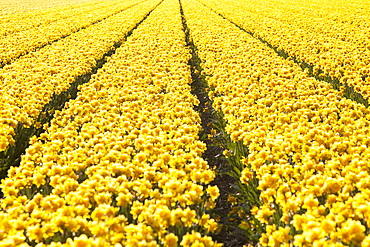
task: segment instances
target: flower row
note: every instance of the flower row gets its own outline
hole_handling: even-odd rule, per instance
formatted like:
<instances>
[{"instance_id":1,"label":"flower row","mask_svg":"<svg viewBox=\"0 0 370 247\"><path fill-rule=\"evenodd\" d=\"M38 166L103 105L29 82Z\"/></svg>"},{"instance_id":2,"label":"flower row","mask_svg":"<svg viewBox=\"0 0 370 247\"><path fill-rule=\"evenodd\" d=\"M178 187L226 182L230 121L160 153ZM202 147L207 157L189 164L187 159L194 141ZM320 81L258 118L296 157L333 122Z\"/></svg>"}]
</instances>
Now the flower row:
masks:
<instances>
[{"instance_id":1,"label":"flower row","mask_svg":"<svg viewBox=\"0 0 370 247\"><path fill-rule=\"evenodd\" d=\"M353 2L349 3L344 0L334 2L330 1L322 1L318 2L312 1L306 1L302 3L298 3L282 1L274 2L275 6L267 4L263 6L263 9L253 4L249 6L254 9L258 7L258 11L263 11L264 16L277 19L293 27L298 27L308 31L308 33L320 34L340 40L352 43L358 46L370 49L370 41L367 34L370 32L370 15L368 14L370 10L370 5L363 2ZM244 6L246 6L244 1Z\"/></svg>"},{"instance_id":2,"label":"flower row","mask_svg":"<svg viewBox=\"0 0 370 247\"><path fill-rule=\"evenodd\" d=\"M31 11L17 13L9 15L0 16L0 36L3 36L37 27L38 26L47 24L79 14L83 13L85 11L91 11L91 5L93 4L99 8L105 5L101 0L94 0L96 1L86 3L86 2L71 4L64 5L51 8L42 9Z\"/></svg>"},{"instance_id":3,"label":"flower row","mask_svg":"<svg viewBox=\"0 0 370 247\"><path fill-rule=\"evenodd\" d=\"M0 70L0 97L2 100L0 103L0 152L6 150L8 146L14 144L14 130L18 124L28 127L35 123L36 118L40 115L44 106L51 101L53 95L57 95L67 90L77 77L84 75L90 72L92 68L96 66L96 61L102 58L104 54L111 50L114 45L123 41L128 32L132 30L159 2L159 1L148 1L134 6L120 13L70 35L68 37L27 55ZM126 2L127 6L132 5L136 0Z\"/></svg>"},{"instance_id":4,"label":"flower row","mask_svg":"<svg viewBox=\"0 0 370 247\"><path fill-rule=\"evenodd\" d=\"M328 84L309 77L292 61L281 58L269 47L196 1L187 0L183 1L185 17L193 40L201 59L205 75L211 89L214 108L223 112L226 123L226 130L234 142L243 142L248 149L249 155L240 161L245 167L240 173L240 181L248 188L240 191L247 196L259 195L259 202L247 212L248 200L237 214L244 219L240 227L248 232L264 231L259 240L260 244L267 246L293 245L298 246L324 246L369 245L370 209L369 157L370 111L362 105L344 98ZM236 150L229 150L228 154L233 154Z\"/></svg>"},{"instance_id":5,"label":"flower row","mask_svg":"<svg viewBox=\"0 0 370 247\"><path fill-rule=\"evenodd\" d=\"M56 21L48 23L29 29L1 37L0 38L0 66L7 64L15 60L21 56L27 54L53 42L89 26L108 17L118 13L128 8L139 1L128 1L116 0L114 1L110 1L100 4L92 3L86 7L80 9L68 11L67 18L60 18Z\"/></svg>"},{"instance_id":6,"label":"flower row","mask_svg":"<svg viewBox=\"0 0 370 247\"><path fill-rule=\"evenodd\" d=\"M1 202L0 223L0 245L7 243L19 246L26 246L30 243L42 246L219 246L207 235L217 229L217 225L207 212L214 207L219 192L217 187L209 185L215 175L201 156L206 147L198 138L200 127L200 118L193 108L199 102L191 93L191 77L188 62L190 54L186 46L178 1L165 0L140 25L90 81L82 86L77 98L67 103L65 108L55 116L46 132L38 138L33 138L32 143L22 158L21 167L9 169L9 177L4 180L1 186L5 197Z\"/></svg>"},{"instance_id":7,"label":"flower row","mask_svg":"<svg viewBox=\"0 0 370 247\"><path fill-rule=\"evenodd\" d=\"M299 3L292 1L288 2L280 0L263 1L263 5L258 1L251 2L249 1L233 1L223 2L223 4L231 4L248 10L255 13L259 13L259 19L264 18L281 22L284 27L288 26L290 29L295 27L306 30L307 34L320 35L324 35L335 39L352 43L358 46L370 49L370 42L367 35L370 30L370 25L369 23L370 17L369 13L370 9L370 4L363 2L348 2L344 0L332 1L323 1L317 2L312 0Z\"/></svg>"},{"instance_id":8,"label":"flower row","mask_svg":"<svg viewBox=\"0 0 370 247\"><path fill-rule=\"evenodd\" d=\"M5 17L6 19L9 15L18 14L24 12L30 12L37 11L41 9L54 8L60 6L66 5L77 4L90 1L91 0L35 0L21 0L17 1L7 0L2 0L0 4L0 20Z\"/></svg>"},{"instance_id":9,"label":"flower row","mask_svg":"<svg viewBox=\"0 0 370 247\"><path fill-rule=\"evenodd\" d=\"M221 14L257 37L262 39L278 49L286 52L289 56L293 57L299 62L303 62L313 66L313 73L318 76L329 76L334 80L338 80L341 84L349 86L353 88L355 92L359 93L366 99L370 99L370 51L368 45L364 45L341 38L349 36L358 37L369 41L365 27L356 27L356 23L349 25L346 21L343 25L341 20L337 20L336 26L340 26L340 28L332 28L329 24L324 31L317 31L312 26L320 27L314 23L314 18L308 17L300 21L305 23L305 25L300 25L288 18L280 17L282 15L289 15L289 10L284 9L275 14L267 8L258 8L254 2L229 0L225 1L213 0L202 0L202 2L211 7ZM368 15L368 12L364 11L365 19ZM327 32L334 32L333 35L328 35ZM358 7L361 7L362 3L358 3ZM350 27L345 28L345 24Z\"/></svg>"}]
</instances>

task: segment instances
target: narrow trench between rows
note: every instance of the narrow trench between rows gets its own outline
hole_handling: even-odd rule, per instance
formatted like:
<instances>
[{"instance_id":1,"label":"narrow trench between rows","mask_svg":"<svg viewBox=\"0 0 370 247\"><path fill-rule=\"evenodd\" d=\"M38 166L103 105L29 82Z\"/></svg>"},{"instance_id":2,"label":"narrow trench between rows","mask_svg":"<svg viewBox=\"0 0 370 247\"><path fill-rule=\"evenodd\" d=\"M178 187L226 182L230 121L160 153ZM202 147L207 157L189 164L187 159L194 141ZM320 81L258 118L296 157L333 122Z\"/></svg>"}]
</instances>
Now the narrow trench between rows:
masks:
<instances>
[{"instance_id":1,"label":"narrow trench between rows","mask_svg":"<svg viewBox=\"0 0 370 247\"><path fill-rule=\"evenodd\" d=\"M356 92L353 87L341 83L338 79L334 78L320 70L316 73L314 73L314 65L307 63L303 61L299 61L296 57L290 55L284 50L280 50L276 47L271 44L267 41L261 38L256 36L256 34L243 28L243 27L234 22L212 8L200 1L197 1L204 6L210 9L215 13L232 24L236 26L236 27L252 36L254 38L265 44L270 48L274 50L276 54L285 59L290 58L296 64L300 66L302 70L308 69L308 76L314 78L319 81L323 81L331 84L332 88L338 91L342 92L344 97L351 100L364 105L365 107L369 107L369 101L362 96L361 93ZM367 76L363 76L362 79L365 80Z\"/></svg>"},{"instance_id":2,"label":"narrow trench between rows","mask_svg":"<svg viewBox=\"0 0 370 247\"><path fill-rule=\"evenodd\" d=\"M29 145L29 141L32 136L39 136L46 130L42 127L53 119L55 111L62 110L67 102L76 98L79 91L78 87L88 82L95 73L106 63L108 58L115 54L116 50L122 45L133 32L163 1L163 0L145 15L143 19L124 35L122 41L115 43L112 49L105 53L101 59L97 60L96 64L89 73L77 77L75 81L71 83L68 90L53 96L50 102L44 106L41 112L35 122L31 127L27 128L20 124L17 125L14 136L15 144L11 146L5 151L0 153L0 180L6 177L8 169L12 166L19 166L21 161L22 156ZM2 192L0 189L0 198L4 197Z\"/></svg>"},{"instance_id":3,"label":"narrow trench between rows","mask_svg":"<svg viewBox=\"0 0 370 247\"><path fill-rule=\"evenodd\" d=\"M62 40L80 31L88 28L105 20L111 17L129 9L137 5L146 1L148 0L144 0L139 2L138 2L118 12L110 15L94 22L89 25L85 27L81 27L81 28L75 31L70 33L50 42L49 43L36 48L21 55L13 59L9 62L7 62L3 63L1 60L0 64L0 69L1 69L5 66L10 64L15 61L33 52L40 50L45 47Z\"/></svg>"},{"instance_id":4,"label":"narrow trench between rows","mask_svg":"<svg viewBox=\"0 0 370 247\"><path fill-rule=\"evenodd\" d=\"M206 144L207 148L203 155L203 157L216 172L216 176L211 185L217 185L220 191L220 195L213 213L214 217L218 218L222 228L220 232L213 236L214 240L227 246L232 247L243 246L246 240L242 237L234 234L236 229L230 224L228 215L232 208L228 200L228 196L237 192L232 188L236 183L236 179L227 174L230 169L227 159L223 154L226 149L220 140L227 132L223 129L222 134L219 128L213 128L221 121L223 121L212 106L212 102L208 96L208 92L210 89L206 80L202 72L201 61L197 53L197 47L192 41L189 28L188 28L181 1L179 0L180 5L180 9L185 37L186 44L191 53L191 58L188 62L190 67L192 80L191 87L191 93L197 97L200 103L194 109L200 114L201 120L202 131L200 134L200 139Z\"/></svg>"}]
</instances>

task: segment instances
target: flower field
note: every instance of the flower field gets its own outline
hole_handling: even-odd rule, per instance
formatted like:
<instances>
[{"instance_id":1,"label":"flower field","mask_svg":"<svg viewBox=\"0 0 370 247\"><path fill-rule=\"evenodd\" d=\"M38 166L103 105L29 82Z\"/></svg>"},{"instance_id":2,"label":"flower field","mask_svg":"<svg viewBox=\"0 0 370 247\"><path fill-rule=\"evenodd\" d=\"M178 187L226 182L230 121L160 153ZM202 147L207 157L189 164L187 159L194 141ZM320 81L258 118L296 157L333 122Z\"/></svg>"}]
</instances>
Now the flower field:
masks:
<instances>
[{"instance_id":1,"label":"flower field","mask_svg":"<svg viewBox=\"0 0 370 247\"><path fill-rule=\"evenodd\" d=\"M370 4L363 0L353 2L308 0L303 3L278 0L116 0L20 1L17 5L12 1L0 0L0 173L1 177L0 222L0 246L162 246L166 247L185 246L370 246L370 113L368 101L370 94Z\"/></svg>"}]
</instances>

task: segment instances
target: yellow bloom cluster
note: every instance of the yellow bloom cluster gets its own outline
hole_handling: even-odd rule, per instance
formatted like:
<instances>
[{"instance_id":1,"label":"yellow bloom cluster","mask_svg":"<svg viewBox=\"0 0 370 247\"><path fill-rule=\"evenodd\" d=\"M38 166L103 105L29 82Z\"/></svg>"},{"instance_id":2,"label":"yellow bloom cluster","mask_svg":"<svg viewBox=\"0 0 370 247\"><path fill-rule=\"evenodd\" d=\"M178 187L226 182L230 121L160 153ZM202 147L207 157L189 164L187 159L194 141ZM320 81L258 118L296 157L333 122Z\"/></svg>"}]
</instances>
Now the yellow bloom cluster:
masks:
<instances>
[{"instance_id":1,"label":"yellow bloom cluster","mask_svg":"<svg viewBox=\"0 0 370 247\"><path fill-rule=\"evenodd\" d=\"M349 2L344 0L332 1L322 1L318 2L313 0L303 2L299 2L278 0L270 0L268 1L238 1L232 1L222 2L225 4L230 4L242 8L247 9L253 13L260 13L259 19L262 18L277 20L290 28L298 27L305 30L309 33L324 35L329 37L348 42L370 49L370 41L367 36L370 31L370 5L367 1Z\"/></svg>"},{"instance_id":2,"label":"yellow bloom cluster","mask_svg":"<svg viewBox=\"0 0 370 247\"><path fill-rule=\"evenodd\" d=\"M340 40L345 41L370 49L370 41L367 34L370 32L370 14L370 4L364 1L354 2L349 2L344 0L332 1L322 1L318 2L312 0L299 3L295 2L278 1L264 2L264 6L256 5L256 3L246 2L242 2L245 7L248 6L244 4L249 3L248 8L252 8L254 11L263 12L264 17L277 19L282 22L293 27L298 27L308 31L308 33L320 34Z\"/></svg>"},{"instance_id":3,"label":"yellow bloom cluster","mask_svg":"<svg viewBox=\"0 0 370 247\"><path fill-rule=\"evenodd\" d=\"M344 98L328 84L309 77L294 62L281 58L270 48L196 1L188 0L183 1L184 11L193 41L197 48L208 83L212 89L213 108L223 111L227 124L226 129L234 142L242 141L249 148L249 155L241 161L246 165L239 179L247 185L255 175L258 180L258 189L260 193L261 206L251 210L254 216L266 226L266 233L259 239L262 246L339 246L356 245L369 246L370 206L369 160L370 156L370 110L361 105ZM242 226L249 227L247 217Z\"/></svg>"},{"instance_id":4,"label":"yellow bloom cluster","mask_svg":"<svg viewBox=\"0 0 370 247\"><path fill-rule=\"evenodd\" d=\"M58 94L67 90L72 82L74 82L78 76L88 73L96 64L96 60L102 58L105 53L112 49L114 44L123 40L128 32L134 28L136 24L142 20L159 2L159 0L152 0L137 5L87 28L73 34L68 37L27 55L0 70L0 97L2 100L0 103L0 152L6 150L7 147L13 143L14 126L21 123L25 126L31 126L44 107L51 99L53 95ZM133 4L136 0L126 2L127 7Z\"/></svg>"},{"instance_id":5,"label":"yellow bloom cluster","mask_svg":"<svg viewBox=\"0 0 370 247\"><path fill-rule=\"evenodd\" d=\"M369 24L365 24L356 27L356 23L360 21L364 22L370 18L369 4L364 1L360 1L355 4L356 8L352 6L357 17L357 21L351 24L352 20L352 14L344 20L337 19L326 26L327 21L321 21L326 18L326 14L319 20L324 26L315 23L315 19L308 16L300 19L295 16L294 3L293 6L285 2L281 5L282 9L272 11L264 5L275 5L270 1L264 1L262 5L257 1L244 1L228 0L224 1L214 0L202 0L202 2L211 7L224 16L255 35L255 36L264 40L279 50L284 50L290 56L294 57L300 62L304 62L313 66L313 72L317 75L329 75L332 79L337 79L343 84L353 87L354 91L360 93L366 99L370 99L370 50L368 34L370 30ZM340 9L347 14L351 10L344 8ZM354 42L343 37L353 37ZM362 44L362 40L366 40L366 44ZM320 4L324 3L329 1L320 1ZM306 12L312 11L306 9Z\"/></svg>"},{"instance_id":6,"label":"yellow bloom cluster","mask_svg":"<svg viewBox=\"0 0 370 247\"><path fill-rule=\"evenodd\" d=\"M96 22L118 13L138 2L137 0L124 1L120 0L116 0L114 1L110 1L100 4L96 4L92 3L85 7L77 10L73 9L64 14L69 18L61 18L54 22L48 23L26 30L2 37L0 37L0 67L3 65L15 60L19 57L35 50L40 47L47 45L55 41L71 34L81 29L89 26Z\"/></svg>"},{"instance_id":7,"label":"yellow bloom cluster","mask_svg":"<svg viewBox=\"0 0 370 247\"><path fill-rule=\"evenodd\" d=\"M68 18L85 11L91 11L91 6L92 4L96 6L95 10L104 6L104 2L100 0L95 1L91 1L87 3L82 3L72 4L50 8L31 11L18 13L9 15L0 16L0 36L7 35L21 31L27 30L42 25L48 24L59 20Z\"/></svg>"},{"instance_id":8,"label":"yellow bloom cluster","mask_svg":"<svg viewBox=\"0 0 370 247\"><path fill-rule=\"evenodd\" d=\"M92 0L20 0L16 1L10 0L1 0L0 3L0 20L2 20L5 16L5 19L8 15L17 14L23 12L29 11L29 12L33 11L37 11L42 9L53 8L60 6L64 6L68 5L77 4L90 1Z\"/></svg>"},{"instance_id":9,"label":"yellow bloom cluster","mask_svg":"<svg viewBox=\"0 0 370 247\"><path fill-rule=\"evenodd\" d=\"M0 222L0 246L26 246L31 242L38 246L190 246L220 246L207 235L219 227L206 211L214 207L219 192L217 187L208 185L216 175L201 157L206 147L198 138L201 127L199 114L193 108L199 102L191 92L191 77L188 62L191 56L186 46L178 1L165 0L146 19L89 82L83 85L76 99L67 103L66 107L55 116L46 132L31 140L32 144L27 150L19 167L10 169L8 175L1 185L5 198L1 201Z\"/></svg>"}]
</instances>

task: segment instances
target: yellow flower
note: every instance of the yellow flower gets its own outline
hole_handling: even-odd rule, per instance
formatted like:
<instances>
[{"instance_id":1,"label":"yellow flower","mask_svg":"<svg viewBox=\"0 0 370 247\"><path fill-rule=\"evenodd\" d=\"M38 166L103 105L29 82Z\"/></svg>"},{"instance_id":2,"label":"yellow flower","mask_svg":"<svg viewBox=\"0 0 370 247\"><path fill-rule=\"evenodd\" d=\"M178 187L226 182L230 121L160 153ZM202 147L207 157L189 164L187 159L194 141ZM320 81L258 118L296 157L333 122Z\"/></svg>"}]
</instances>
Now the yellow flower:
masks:
<instances>
[{"instance_id":1,"label":"yellow flower","mask_svg":"<svg viewBox=\"0 0 370 247\"><path fill-rule=\"evenodd\" d=\"M74 240L68 239L67 242L70 246L77 247L90 247L95 246L97 245L93 243L95 242L89 238L84 234L80 236L73 239Z\"/></svg>"},{"instance_id":2,"label":"yellow flower","mask_svg":"<svg viewBox=\"0 0 370 247\"><path fill-rule=\"evenodd\" d=\"M251 179L252 179L254 174L253 173L253 172L249 170L251 169L244 169L242 172L240 179L242 183L248 184Z\"/></svg>"},{"instance_id":3,"label":"yellow flower","mask_svg":"<svg viewBox=\"0 0 370 247\"><path fill-rule=\"evenodd\" d=\"M165 235L164 246L167 247L177 247L178 245L178 237L172 233Z\"/></svg>"},{"instance_id":4,"label":"yellow flower","mask_svg":"<svg viewBox=\"0 0 370 247\"><path fill-rule=\"evenodd\" d=\"M321 224L322 229L328 233L330 233L335 230L336 224L334 221L330 220L324 220Z\"/></svg>"},{"instance_id":5,"label":"yellow flower","mask_svg":"<svg viewBox=\"0 0 370 247\"><path fill-rule=\"evenodd\" d=\"M210 196L212 201L215 201L218 197L220 195L219 190L217 186L209 186L207 189L207 191L209 195Z\"/></svg>"},{"instance_id":6,"label":"yellow flower","mask_svg":"<svg viewBox=\"0 0 370 247\"><path fill-rule=\"evenodd\" d=\"M319 204L318 200L311 194L310 194L305 197L304 202L303 208L309 209L313 210L312 209L316 208Z\"/></svg>"}]
</instances>

